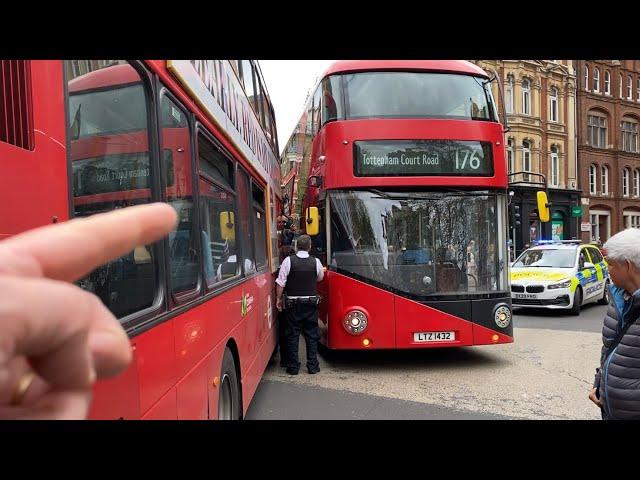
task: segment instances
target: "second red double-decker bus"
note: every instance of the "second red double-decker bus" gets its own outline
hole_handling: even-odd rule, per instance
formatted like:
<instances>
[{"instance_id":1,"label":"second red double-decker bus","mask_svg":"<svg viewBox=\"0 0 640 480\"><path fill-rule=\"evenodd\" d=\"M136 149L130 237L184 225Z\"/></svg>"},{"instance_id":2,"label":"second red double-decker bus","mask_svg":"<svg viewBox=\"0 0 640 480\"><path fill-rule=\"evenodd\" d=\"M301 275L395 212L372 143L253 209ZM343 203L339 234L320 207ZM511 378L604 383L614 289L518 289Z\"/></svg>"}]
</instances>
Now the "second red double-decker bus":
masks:
<instances>
[{"instance_id":1,"label":"second red double-decker bus","mask_svg":"<svg viewBox=\"0 0 640 480\"><path fill-rule=\"evenodd\" d=\"M283 183L292 212L300 215L303 227L313 236L314 252L329 269L320 288L323 299L319 319L323 345L331 349L379 349L443 347L513 342L508 274L507 231L507 169L504 156L503 131L490 89L491 78L483 70L466 61L339 61L326 71L307 103L306 109L282 156Z\"/></svg>"},{"instance_id":2,"label":"second red double-decker bus","mask_svg":"<svg viewBox=\"0 0 640 480\"><path fill-rule=\"evenodd\" d=\"M79 282L81 287L96 294L120 321L132 340L133 362L121 376L96 383L90 417L112 419L240 419L247 410L276 344L273 273L278 269L276 215L281 201L274 114L257 61L248 60L208 60L142 61L102 60L38 61L0 61L0 154L5 160L0 180L4 198L0 208L0 239L40 225L144 203L164 200L176 209L180 221L168 238L153 245L139 246L122 257L100 267Z\"/></svg>"}]
</instances>

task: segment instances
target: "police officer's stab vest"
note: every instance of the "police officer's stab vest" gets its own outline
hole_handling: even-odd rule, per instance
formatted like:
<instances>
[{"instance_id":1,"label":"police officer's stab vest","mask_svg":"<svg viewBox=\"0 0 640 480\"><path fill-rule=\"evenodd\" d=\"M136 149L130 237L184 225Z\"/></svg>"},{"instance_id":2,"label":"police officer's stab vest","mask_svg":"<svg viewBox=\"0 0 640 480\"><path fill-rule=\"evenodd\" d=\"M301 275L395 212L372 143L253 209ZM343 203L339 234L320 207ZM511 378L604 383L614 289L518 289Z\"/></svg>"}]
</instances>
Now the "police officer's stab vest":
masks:
<instances>
[{"instance_id":1,"label":"police officer's stab vest","mask_svg":"<svg viewBox=\"0 0 640 480\"><path fill-rule=\"evenodd\" d=\"M287 278L285 289L285 294L289 296L315 296L317 291L316 288L317 273L316 266L316 258L310 255L308 258L301 258L296 255L290 255L291 268Z\"/></svg>"}]
</instances>

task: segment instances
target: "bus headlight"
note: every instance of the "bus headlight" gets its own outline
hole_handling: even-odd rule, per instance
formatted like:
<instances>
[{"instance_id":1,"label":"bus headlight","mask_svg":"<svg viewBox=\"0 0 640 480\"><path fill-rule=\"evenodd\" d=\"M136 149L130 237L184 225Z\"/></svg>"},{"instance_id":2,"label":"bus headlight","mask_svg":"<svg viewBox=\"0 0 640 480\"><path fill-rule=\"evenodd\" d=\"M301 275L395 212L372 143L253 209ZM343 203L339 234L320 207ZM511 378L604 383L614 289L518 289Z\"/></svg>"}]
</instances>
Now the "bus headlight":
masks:
<instances>
[{"instance_id":1,"label":"bus headlight","mask_svg":"<svg viewBox=\"0 0 640 480\"><path fill-rule=\"evenodd\" d=\"M547 289L551 290L552 289L569 288L571 284L571 279L568 279L568 280L558 283L549 285L548 284Z\"/></svg>"},{"instance_id":2,"label":"bus headlight","mask_svg":"<svg viewBox=\"0 0 640 480\"><path fill-rule=\"evenodd\" d=\"M512 315L510 310L507 305L499 305L495 310L494 316L495 322L498 326L502 328L506 328L510 323Z\"/></svg>"},{"instance_id":3,"label":"bus headlight","mask_svg":"<svg viewBox=\"0 0 640 480\"><path fill-rule=\"evenodd\" d=\"M352 335L358 335L365 331L368 325L368 320L367 315L363 312L359 310L352 310L345 315L343 322L343 326L348 333Z\"/></svg>"}]
</instances>

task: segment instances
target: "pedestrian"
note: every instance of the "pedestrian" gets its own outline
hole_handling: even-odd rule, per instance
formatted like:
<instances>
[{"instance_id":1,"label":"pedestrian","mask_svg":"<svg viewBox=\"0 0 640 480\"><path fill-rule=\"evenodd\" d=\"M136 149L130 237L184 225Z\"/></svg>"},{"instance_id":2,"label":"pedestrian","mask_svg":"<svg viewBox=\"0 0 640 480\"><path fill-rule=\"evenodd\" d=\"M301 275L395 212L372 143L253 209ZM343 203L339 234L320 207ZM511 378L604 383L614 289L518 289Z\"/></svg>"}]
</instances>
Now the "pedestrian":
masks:
<instances>
[{"instance_id":1,"label":"pedestrian","mask_svg":"<svg viewBox=\"0 0 640 480\"><path fill-rule=\"evenodd\" d=\"M289 228L284 230L284 236L283 241L284 245L290 246L293 248L295 245L295 241L298 236L297 227L294 222L289 225Z\"/></svg>"},{"instance_id":2,"label":"pedestrian","mask_svg":"<svg viewBox=\"0 0 640 480\"><path fill-rule=\"evenodd\" d=\"M0 419L85 419L89 410L92 386L96 380L115 376L122 372L131 360L131 347L127 335L119 322L97 296L72 284L97 267L134 250L138 246L151 244L169 233L177 223L176 211L166 203L127 208L40 228L20 234L0 242L0 359Z\"/></svg>"},{"instance_id":3,"label":"pedestrian","mask_svg":"<svg viewBox=\"0 0 640 480\"><path fill-rule=\"evenodd\" d=\"M640 229L630 228L616 234L605 243L603 248L612 284L610 288L610 302L604 320L602 332L603 346L601 352L600 367L596 369L594 384L588 398L601 408L602 418L606 420L621 419L640 419L640 325L637 321L640 317Z\"/></svg>"},{"instance_id":4,"label":"pedestrian","mask_svg":"<svg viewBox=\"0 0 640 480\"><path fill-rule=\"evenodd\" d=\"M286 372L292 375L297 375L300 367L298 356L299 338L301 331L305 339L307 358L307 369L310 374L318 373L320 369L317 354L317 348L319 339L318 316L318 307L320 298L317 294L316 284L324 278L323 266L319 260L308 253L311 248L311 238L307 235L301 235L297 240L297 253L286 258L281 265L277 281L277 310L286 312L286 323L285 327L286 343Z\"/></svg>"}]
</instances>

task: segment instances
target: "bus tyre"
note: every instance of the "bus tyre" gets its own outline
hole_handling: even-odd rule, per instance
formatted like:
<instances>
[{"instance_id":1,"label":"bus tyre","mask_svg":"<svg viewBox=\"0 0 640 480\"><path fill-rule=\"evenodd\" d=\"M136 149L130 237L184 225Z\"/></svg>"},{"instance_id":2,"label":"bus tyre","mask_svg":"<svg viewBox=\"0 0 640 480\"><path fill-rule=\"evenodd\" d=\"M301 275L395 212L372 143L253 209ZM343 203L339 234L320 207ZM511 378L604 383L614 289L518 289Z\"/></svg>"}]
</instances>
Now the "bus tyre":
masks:
<instances>
[{"instance_id":1,"label":"bus tyre","mask_svg":"<svg viewBox=\"0 0 640 480\"><path fill-rule=\"evenodd\" d=\"M582 289L579 287L577 287L575 293L574 291L573 305L570 311L572 315L576 316L580 314L580 312L583 294L582 296Z\"/></svg>"},{"instance_id":2,"label":"bus tyre","mask_svg":"<svg viewBox=\"0 0 640 480\"><path fill-rule=\"evenodd\" d=\"M222 364L219 387L218 416L218 420L240 420L242 417L242 404L239 383L234 358L230 349L226 346Z\"/></svg>"},{"instance_id":3,"label":"bus tyre","mask_svg":"<svg viewBox=\"0 0 640 480\"><path fill-rule=\"evenodd\" d=\"M609 303L609 281L607 280L605 284L605 286L602 298L598 301L598 304L603 305L608 305Z\"/></svg>"}]
</instances>

